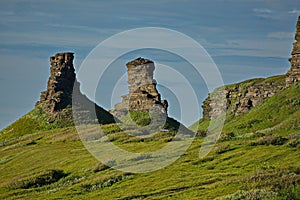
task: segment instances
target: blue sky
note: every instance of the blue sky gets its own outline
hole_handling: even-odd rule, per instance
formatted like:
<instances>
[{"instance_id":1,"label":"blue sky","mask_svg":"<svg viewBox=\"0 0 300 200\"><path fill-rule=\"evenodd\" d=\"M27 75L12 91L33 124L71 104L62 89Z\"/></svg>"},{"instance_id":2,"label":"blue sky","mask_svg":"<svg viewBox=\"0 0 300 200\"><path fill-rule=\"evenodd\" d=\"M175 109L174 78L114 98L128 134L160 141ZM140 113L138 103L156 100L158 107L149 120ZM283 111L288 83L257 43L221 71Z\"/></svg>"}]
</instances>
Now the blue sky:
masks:
<instances>
[{"instance_id":1,"label":"blue sky","mask_svg":"<svg viewBox=\"0 0 300 200\"><path fill-rule=\"evenodd\" d=\"M1 0L0 5L0 57L1 61L0 86L1 95L0 102L0 128L3 128L32 109L39 98L40 92L45 90L49 72L49 57L60 51L70 51L75 52L75 66L78 71L82 61L97 44L114 34L133 28L148 27L158 27L169 28L184 33L199 42L208 52L212 57L222 73L223 79L226 84L255 77L266 77L272 75L285 73L289 67L288 59L291 49L296 21L300 13L300 4L298 0L253 0L249 1L231 0L190 0L177 0L141 1L135 0L113 1L97 1L93 0L81 1L77 0L69 1L48 0L42 1ZM203 99L208 95L204 92L200 92L200 98ZM155 54L146 55L156 61ZM108 104L103 106L109 109Z\"/></svg>"}]
</instances>

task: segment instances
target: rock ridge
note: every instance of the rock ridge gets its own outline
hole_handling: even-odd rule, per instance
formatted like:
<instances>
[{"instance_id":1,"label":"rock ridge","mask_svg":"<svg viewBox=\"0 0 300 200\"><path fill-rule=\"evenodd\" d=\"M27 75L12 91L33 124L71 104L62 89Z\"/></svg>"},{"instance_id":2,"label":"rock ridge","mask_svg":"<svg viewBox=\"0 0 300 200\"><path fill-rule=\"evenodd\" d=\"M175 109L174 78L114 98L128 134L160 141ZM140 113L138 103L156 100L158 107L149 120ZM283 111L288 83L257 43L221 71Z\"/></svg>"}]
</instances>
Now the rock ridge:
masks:
<instances>
[{"instance_id":1,"label":"rock ridge","mask_svg":"<svg viewBox=\"0 0 300 200\"><path fill-rule=\"evenodd\" d=\"M203 110L203 119L209 120L214 118L223 112L222 108L226 108L227 114L236 116L245 113L264 102L264 101L280 91L300 81L300 17L299 15L296 27L295 40L291 54L291 58L289 59L291 67L285 75L281 75L267 78L261 78L248 80L235 84L225 86L218 88L211 93L204 101L202 106ZM226 97L226 101L218 102L212 100L213 95L223 95L223 97Z\"/></svg>"}]
</instances>

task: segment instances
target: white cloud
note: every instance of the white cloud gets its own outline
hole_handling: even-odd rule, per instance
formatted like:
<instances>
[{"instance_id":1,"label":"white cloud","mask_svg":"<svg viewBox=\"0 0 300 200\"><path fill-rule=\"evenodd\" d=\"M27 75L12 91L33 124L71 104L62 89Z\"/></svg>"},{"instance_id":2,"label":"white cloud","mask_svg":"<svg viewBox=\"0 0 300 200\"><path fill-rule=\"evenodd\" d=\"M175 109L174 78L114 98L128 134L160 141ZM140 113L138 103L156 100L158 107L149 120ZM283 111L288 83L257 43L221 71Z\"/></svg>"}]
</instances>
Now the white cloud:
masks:
<instances>
[{"instance_id":1,"label":"white cloud","mask_svg":"<svg viewBox=\"0 0 300 200\"><path fill-rule=\"evenodd\" d=\"M269 9L265 8L256 8L252 10L256 13L260 13L261 14L262 13L267 14L265 13L269 14L274 12L273 11Z\"/></svg>"},{"instance_id":2,"label":"white cloud","mask_svg":"<svg viewBox=\"0 0 300 200\"><path fill-rule=\"evenodd\" d=\"M290 11L287 12L290 14L300 15L300 10L294 9Z\"/></svg>"},{"instance_id":3,"label":"white cloud","mask_svg":"<svg viewBox=\"0 0 300 200\"><path fill-rule=\"evenodd\" d=\"M271 34L270 32L267 36L268 38L277 39L288 39L292 38L294 33L290 32L272 32Z\"/></svg>"},{"instance_id":4,"label":"white cloud","mask_svg":"<svg viewBox=\"0 0 300 200\"><path fill-rule=\"evenodd\" d=\"M275 13L274 15L275 11L267 8L256 8L254 9L253 10L254 14L259 17L264 18L268 18L275 19L277 14L278 14L278 12L275 16Z\"/></svg>"}]
</instances>

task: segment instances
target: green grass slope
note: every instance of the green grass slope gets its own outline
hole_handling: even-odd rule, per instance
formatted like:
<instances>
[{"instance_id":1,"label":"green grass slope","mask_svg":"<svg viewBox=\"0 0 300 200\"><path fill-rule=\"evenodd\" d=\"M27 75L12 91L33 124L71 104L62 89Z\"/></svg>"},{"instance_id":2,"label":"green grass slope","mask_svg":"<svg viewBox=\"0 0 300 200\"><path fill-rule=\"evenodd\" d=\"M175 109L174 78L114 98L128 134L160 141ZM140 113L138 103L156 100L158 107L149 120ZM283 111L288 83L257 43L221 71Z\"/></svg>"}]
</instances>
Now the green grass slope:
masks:
<instances>
[{"instance_id":1,"label":"green grass slope","mask_svg":"<svg viewBox=\"0 0 300 200\"><path fill-rule=\"evenodd\" d=\"M288 140L281 144L265 144L253 145L259 138L244 139L238 138L228 140L218 143L213 151L206 157L202 159L197 158L203 138L197 138L189 149L181 158L171 165L163 169L154 172L142 174L133 174L120 172L109 168L102 164L89 154L79 139L74 128L69 127L46 131L41 131L10 140L10 143L0 148L1 155L0 164L1 171L0 198L5 199L90 199L191 199L213 199L217 198L226 199L225 195L239 195L254 196L258 194L271 196L277 199L295 199L299 193L300 169L298 161L300 155L298 147L290 146ZM135 152L149 152L161 147L168 141L168 136L158 136L152 140L143 141L122 139L122 132L114 131L112 125L106 125L102 127L111 131L111 136L116 144L125 149Z\"/></svg>"},{"instance_id":2,"label":"green grass slope","mask_svg":"<svg viewBox=\"0 0 300 200\"><path fill-rule=\"evenodd\" d=\"M56 119L53 123L47 123L52 120L52 116L48 115L47 113L43 111L42 106L43 105L39 105L32 110L30 112L19 119L6 128L0 131L0 141L3 145L4 144L10 140L10 139L33 133L42 130L47 130L65 127L71 126L75 125L74 124L72 120L72 111L71 107L68 107L57 114Z\"/></svg>"},{"instance_id":3,"label":"green grass slope","mask_svg":"<svg viewBox=\"0 0 300 200\"><path fill-rule=\"evenodd\" d=\"M73 111L71 105L59 111L52 114L49 114L43 110L43 104L36 105L36 107L6 128L0 131L0 144L8 143L10 139L39 131L43 131L66 127L74 126L73 115ZM113 116L108 112L102 108L93 103L83 95L78 98L78 103L74 105L74 109L76 110L75 115L77 115L77 121L81 123L93 123L106 124L114 122ZM95 110L96 117L94 117L91 111Z\"/></svg>"},{"instance_id":4,"label":"green grass slope","mask_svg":"<svg viewBox=\"0 0 300 200\"><path fill-rule=\"evenodd\" d=\"M300 84L291 87L278 93L278 94L268 99L262 104L254 108L247 113L238 117L234 117L227 122L224 128L225 131L230 131L234 132L238 134L253 133L279 133L285 135L295 132L299 133L300 127Z\"/></svg>"},{"instance_id":5,"label":"green grass slope","mask_svg":"<svg viewBox=\"0 0 300 200\"><path fill-rule=\"evenodd\" d=\"M299 163L300 153L300 121L299 114L300 85L298 84L280 92L253 109L249 112L238 117L229 117L219 140L212 151L205 157L200 159L198 155L203 141L203 135L199 134L184 155L171 165L157 171L142 174L124 173L107 167L97 160L86 150L73 126L63 126L50 124L37 124L41 127L36 128L36 121L27 121L27 118L21 119L1 132L0 138L3 142L0 147L0 199L159 199L300 199L300 167ZM163 132L144 140L126 134L120 130L116 124L100 125L111 141L122 148L132 152L149 152L159 149L168 143L173 136L175 132ZM208 122L201 120L200 125L200 134L207 126ZM21 128L24 124L28 127L26 131ZM111 163L117 162L112 159Z\"/></svg>"}]
</instances>

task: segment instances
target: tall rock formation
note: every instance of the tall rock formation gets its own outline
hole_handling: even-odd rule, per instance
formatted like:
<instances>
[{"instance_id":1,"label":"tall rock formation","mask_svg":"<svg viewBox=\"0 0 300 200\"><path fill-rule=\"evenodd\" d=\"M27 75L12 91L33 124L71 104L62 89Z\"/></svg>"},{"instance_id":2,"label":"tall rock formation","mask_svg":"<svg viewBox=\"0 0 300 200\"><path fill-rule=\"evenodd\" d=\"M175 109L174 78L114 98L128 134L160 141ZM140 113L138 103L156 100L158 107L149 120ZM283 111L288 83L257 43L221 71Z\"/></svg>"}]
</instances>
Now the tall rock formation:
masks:
<instances>
[{"instance_id":1,"label":"tall rock formation","mask_svg":"<svg viewBox=\"0 0 300 200\"><path fill-rule=\"evenodd\" d=\"M79 85L77 81L73 64L74 55L70 52L66 52L64 53L58 53L54 56L50 57L50 65L51 63L50 71L50 75L47 86L47 90L41 93L40 100L36 105L43 104L43 110L50 114L63 109L72 104L72 99L73 85L79 90Z\"/></svg>"},{"instance_id":2,"label":"tall rock formation","mask_svg":"<svg viewBox=\"0 0 300 200\"><path fill-rule=\"evenodd\" d=\"M296 31L295 38L296 42L293 43L293 49L291 55L292 56L289 60L291 64L291 68L289 70L286 75L286 85L287 87L295 83L296 82L300 81L300 17L299 15L298 20L296 27Z\"/></svg>"},{"instance_id":3,"label":"tall rock formation","mask_svg":"<svg viewBox=\"0 0 300 200\"><path fill-rule=\"evenodd\" d=\"M141 58L138 58L132 61L131 61L126 64L128 72L129 94L122 96L122 102L115 105L115 109L112 112L115 116L120 117L125 116L129 111L148 112L155 105L160 105L162 113L167 113L168 104L166 100L161 100L161 97L156 88L156 82L153 78L153 74L155 67L153 62L149 60Z\"/></svg>"},{"instance_id":4,"label":"tall rock formation","mask_svg":"<svg viewBox=\"0 0 300 200\"><path fill-rule=\"evenodd\" d=\"M73 65L74 53L68 52L64 52L62 53L58 53L54 56L50 57L50 76L48 80L47 89L46 91L41 92L40 99L35 106L41 108L44 112L48 114L52 122L59 119L61 122L73 120L73 116L75 115L78 123L93 123L97 122L102 124L107 123L115 123L113 116L108 112L88 99L87 97L80 92L80 85L76 78L75 70ZM63 112L64 110L68 110L68 112ZM75 114L71 114L75 111ZM61 114L63 113L69 113L67 114Z\"/></svg>"}]
</instances>

